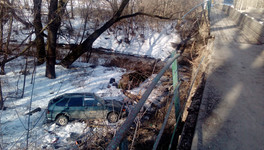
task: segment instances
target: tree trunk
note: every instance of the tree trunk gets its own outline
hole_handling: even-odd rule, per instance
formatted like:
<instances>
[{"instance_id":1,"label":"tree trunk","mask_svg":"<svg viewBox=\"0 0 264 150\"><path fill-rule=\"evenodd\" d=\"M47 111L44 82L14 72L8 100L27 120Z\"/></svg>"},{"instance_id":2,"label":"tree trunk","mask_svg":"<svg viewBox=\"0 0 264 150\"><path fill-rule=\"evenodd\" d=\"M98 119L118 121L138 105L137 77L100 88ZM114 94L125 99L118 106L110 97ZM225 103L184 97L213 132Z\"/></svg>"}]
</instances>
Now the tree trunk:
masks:
<instances>
[{"instance_id":1,"label":"tree trunk","mask_svg":"<svg viewBox=\"0 0 264 150\"><path fill-rule=\"evenodd\" d=\"M0 31L1 29L0 34L0 51L3 52L3 22L4 10L4 6L2 5L0 5ZM2 87L1 76L0 78L0 110L2 110L4 106L4 103L2 93ZM2 65L1 63L1 67L2 69Z\"/></svg>"},{"instance_id":2,"label":"tree trunk","mask_svg":"<svg viewBox=\"0 0 264 150\"><path fill-rule=\"evenodd\" d=\"M34 0L34 24L36 39L35 39L37 54L37 65L40 65L44 63L45 61L46 54L45 49L44 36L40 32L42 29L43 28L41 20L41 12L42 0Z\"/></svg>"},{"instance_id":3,"label":"tree trunk","mask_svg":"<svg viewBox=\"0 0 264 150\"><path fill-rule=\"evenodd\" d=\"M92 50L92 46L95 40L105 31L109 28L115 23L118 21L119 21L119 17L120 17L124 9L127 5L129 1L130 0L123 0L118 10L112 18L108 21L100 28L94 31L84 42L79 45L74 49L61 61L61 64L62 66L67 68L83 54L86 52L90 51Z\"/></svg>"},{"instance_id":4,"label":"tree trunk","mask_svg":"<svg viewBox=\"0 0 264 150\"><path fill-rule=\"evenodd\" d=\"M0 74L3 75L4 73L4 66L5 62L4 64L5 56L3 46L3 25L4 27L3 23L4 24L3 20L4 18L3 19L4 15L4 6L2 5L0 5L0 52L3 53L4 57L4 58L1 63Z\"/></svg>"},{"instance_id":5,"label":"tree trunk","mask_svg":"<svg viewBox=\"0 0 264 150\"><path fill-rule=\"evenodd\" d=\"M70 1L71 5L71 19L74 19L74 13L73 10L74 12L73 5L73 0Z\"/></svg>"},{"instance_id":6,"label":"tree trunk","mask_svg":"<svg viewBox=\"0 0 264 150\"><path fill-rule=\"evenodd\" d=\"M57 32L59 28L59 22L60 22L58 14L56 14L56 11L58 7L58 0L51 0L50 2L48 18L49 22L52 20L55 20L50 25L48 29L47 49L46 64L46 74L45 76L51 79L57 78L56 77L55 69L56 59L56 48Z\"/></svg>"},{"instance_id":7,"label":"tree trunk","mask_svg":"<svg viewBox=\"0 0 264 150\"><path fill-rule=\"evenodd\" d=\"M13 16L11 15L9 19L8 35L6 39L5 48L4 58L1 63L1 70L0 74L3 75L5 74L5 65L7 62L8 55L9 51L9 47L11 36L13 24ZM3 35L3 29L2 27L4 26L1 26L1 29ZM1 41L3 42L3 38L1 34L1 39L2 39ZM14 0L12 0L11 3L13 5ZM5 15L4 11L3 14L1 11L2 15ZM2 45L3 48L3 43Z\"/></svg>"},{"instance_id":8,"label":"tree trunk","mask_svg":"<svg viewBox=\"0 0 264 150\"><path fill-rule=\"evenodd\" d=\"M9 50L9 46L12 30L13 20L13 16L10 16L9 22L9 26L7 39L5 45L5 50L4 57L1 63L1 70L0 74L3 75L5 74L5 65L7 61ZM1 30L3 30L2 27Z\"/></svg>"},{"instance_id":9,"label":"tree trunk","mask_svg":"<svg viewBox=\"0 0 264 150\"><path fill-rule=\"evenodd\" d=\"M4 15L3 12L4 14L4 9L3 5L0 5L0 52L3 52L3 24L4 24L3 20L4 18L3 19Z\"/></svg>"},{"instance_id":10,"label":"tree trunk","mask_svg":"<svg viewBox=\"0 0 264 150\"><path fill-rule=\"evenodd\" d=\"M56 48L57 32L60 26L61 22L61 16L63 15L65 6L66 4L66 0L60 0L58 3L58 0L51 0L50 2L48 18L49 22L52 20L54 20L50 25L48 29L47 49L46 64L46 77L52 79L56 78L55 68L56 60Z\"/></svg>"},{"instance_id":11,"label":"tree trunk","mask_svg":"<svg viewBox=\"0 0 264 150\"><path fill-rule=\"evenodd\" d=\"M0 110L2 110L4 106L4 103L2 93L2 86L1 88L2 84L1 79L0 77Z\"/></svg>"}]
</instances>

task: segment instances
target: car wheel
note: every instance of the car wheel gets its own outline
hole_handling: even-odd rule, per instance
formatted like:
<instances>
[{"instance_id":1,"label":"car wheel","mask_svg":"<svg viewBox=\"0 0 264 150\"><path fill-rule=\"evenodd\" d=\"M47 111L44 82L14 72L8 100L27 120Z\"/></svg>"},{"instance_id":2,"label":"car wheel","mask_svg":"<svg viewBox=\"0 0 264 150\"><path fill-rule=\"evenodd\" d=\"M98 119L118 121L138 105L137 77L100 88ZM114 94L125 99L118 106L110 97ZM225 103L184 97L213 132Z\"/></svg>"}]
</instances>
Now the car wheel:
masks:
<instances>
[{"instance_id":1,"label":"car wheel","mask_svg":"<svg viewBox=\"0 0 264 150\"><path fill-rule=\"evenodd\" d=\"M61 125L59 126L63 126L67 125L68 121L68 118L64 115L59 115L61 116L57 117L56 122L56 124Z\"/></svg>"},{"instance_id":2,"label":"car wheel","mask_svg":"<svg viewBox=\"0 0 264 150\"><path fill-rule=\"evenodd\" d=\"M116 123L118 121L118 117L119 117L118 113L114 112L110 112L107 117L108 122L111 123Z\"/></svg>"}]
</instances>

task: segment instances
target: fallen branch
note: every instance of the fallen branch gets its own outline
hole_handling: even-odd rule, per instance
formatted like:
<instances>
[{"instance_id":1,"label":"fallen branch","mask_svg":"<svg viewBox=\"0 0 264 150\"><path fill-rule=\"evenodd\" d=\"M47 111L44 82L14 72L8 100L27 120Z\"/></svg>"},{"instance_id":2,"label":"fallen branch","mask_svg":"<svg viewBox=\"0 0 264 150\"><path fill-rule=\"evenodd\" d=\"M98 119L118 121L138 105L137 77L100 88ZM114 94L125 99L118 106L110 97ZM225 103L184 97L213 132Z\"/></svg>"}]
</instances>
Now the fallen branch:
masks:
<instances>
[{"instance_id":1,"label":"fallen branch","mask_svg":"<svg viewBox=\"0 0 264 150\"><path fill-rule=\"evenodd\" d=\"M32 115L34 113L41 111L41 108L39 107L25 114L26 115Z\"/></svg>"}]
</instances>

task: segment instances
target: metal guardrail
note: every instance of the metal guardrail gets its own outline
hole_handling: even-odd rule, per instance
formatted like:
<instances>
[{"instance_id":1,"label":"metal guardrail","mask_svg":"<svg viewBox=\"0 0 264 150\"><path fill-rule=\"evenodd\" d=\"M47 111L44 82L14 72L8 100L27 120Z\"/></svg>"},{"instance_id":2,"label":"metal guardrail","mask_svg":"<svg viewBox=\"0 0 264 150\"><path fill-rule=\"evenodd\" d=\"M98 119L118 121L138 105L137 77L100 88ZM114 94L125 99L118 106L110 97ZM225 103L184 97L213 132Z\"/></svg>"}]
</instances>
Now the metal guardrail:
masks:
<instances>
[{"instance_id":1,"label":"metal guardrail","mask_svg":"<svg viewBox=\"0 0 264 150\"><path fill-rule=\"evenodd\" d=\"M180 81L176 87L175 86L174 94L168 109L166 114L165 117L165 118L159 133L157 137L152 150L156 150L158 146L160 140L166 125L169 118L170 112L171 112L174 100L178 98L176 97L179 97L179 93L178 91L179 87L181 84L181 83Z\"/></svg>"},{"instance_id":2,"label":"metal guardrail","mask_svg":"<svg viewBox=\"0 0 264 150\"><path fill-rule=\"evenodd\" d=\"M203 2L195 6L191 9L184 15L183 14L182 20L184 20L186 16L197 8L201 6L204 8L205 3L207 3L207 1L206 1L204 2Z\"/></svg>"},{"instance_id":3,"label":"metal guardrail","mask_svg":"<svg viewBox=\"0 0 264 150\"><path fill-rule=\"evenodd\" d=\"M171 57L166 64L153 80L150 85L142 96L142 97L139 101L135 107L129 114L127 118L123 124L118 130L106 149L107 150L114 150L118 147L124 136L127 131L134 121L134 120L143 106L153 89L167 69L172 65L173 79L174 94L170 105L164 120L162 127L160 131L153 147L153 150L156 150L168 119L168 117L171 111L173 102L174 102L175 106L175 111L176 123L171 140L169 147L170 150L172 143L179 120L180 119L183 112L183 108L180 113L180 109L179 94L178 90L181 83L178 78L178 66L177 59L180 55L175 53L178 49L179 51L179 46L174 53L169 57ZM206 1L195 6L182 17L183 21L187 15L194 10L200 6L205 7L205 4L207 4L208 13L208 17L210 16L211 4L211 0L206 0ZM192 82L190 90L192 87L195 79L200 67L200 64L199 66L197 72L193 81ZM202 63L203 59L202 58L201 64Z\"/></svg>"},{"instance_id":4,"label":"metal guardrail","mask_svg":"<svg viewBox=\"0 0 264 150\"><path fill-rule=\"evenodd\" d=\"M162 76L165 72L171 65L180 55L178 54L176 55L175 55L171 58L170 58L166 64L153 80L152 82L145 92L142 96L142 97L139 101L135 107L129 114L127 118L123 124L116 133L116 134L106 149L109 150L115 150L118 146L122 139L124 135L127 131L128 129L134 121L134 120L144 104L150 94Z\"/></svg>"},{"instance_id":5,"label":"metal guardrail","mask_svg":"<svg viewBox=\"0 0 264 150\"><path fill-rule=\"evenodd\" d=\"M191 85L188 92L187 97L180 112L179 111L179 115L176 120L176 125L175 125L173 133L171 139L168 150L170 150L172 146L173 139L176 132L177 127L180 119L184 111L184 109L186 105L188 99L191 93L191 91L197 76L200 69L202 63L204 59L204 57L203 57L200 62L198 66L198 68L195 73L193 80L191 83Z\"/></svg>"}]
</instances>

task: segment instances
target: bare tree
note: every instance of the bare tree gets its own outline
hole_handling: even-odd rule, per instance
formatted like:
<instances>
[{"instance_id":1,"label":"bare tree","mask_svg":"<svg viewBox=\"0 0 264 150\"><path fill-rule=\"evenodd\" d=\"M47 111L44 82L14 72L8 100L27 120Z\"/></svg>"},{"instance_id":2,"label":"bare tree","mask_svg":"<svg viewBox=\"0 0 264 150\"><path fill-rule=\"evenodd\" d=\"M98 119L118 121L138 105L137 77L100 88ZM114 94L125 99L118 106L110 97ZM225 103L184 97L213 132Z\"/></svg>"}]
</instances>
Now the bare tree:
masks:
<instances>
[{"instance_id":1,"label":"bare tree","mask_svg":"<svg viewBox=\"0 0 264 150\"><path fill-rule=\"evenodd\" d=\"M5 73L5 65L7 61L9 50L9 46L12 30L13 18L12 14L9 19L9 27L7 39L5 45L4 55L3 59L1 63L1 70L0 74L4 75Z\"/></svg>"},{"instance_id":2,"label":"bare tree","mask_svg":"<svg viewBox=\"0 0 264 150\"><path fill-rule=\"evenodd\" d=\"M39 65L44 63L45 62L45 58L46 54L45 49L44 37L42 33L40 33L43 27L42 25L41 18L41 12L42 0L34 0L34 25L36 38L35 41L37 53L37 64Z\"/></svg>"},{"instance_id":3,"label":"bare tree","mask_svg":"<svg viewBox=\"0 0 264 150\"><path fill-rule=\"evenodd\" d=\"M56 78L55 68L56 60L56 47L57 33L61 23L61 16L63 15L67 0L50 0L49 12L48 17L49 21L53 21L52 22L49 26L48 31L47 48L46 65L46 77L52 79Z\"/></svg>"},{"instance_id":4,"label":"bare tree","mask_svg":"<svg viewBox=\"0 0 264 150\"><path fill-rule=\"evenodd\" d=\"M4 106L4 102L2 92L2 82L0 77L0 110L2 110Z\"/></svg>"},{"instance_id":5,"label":"bare tree","mask_svg":"<svg viewBox=\"0 0 264 150\"><path fill-rule=\"evenodd\" d=\"M21 23L27 28L32 27L32 24L25 20L16 14L18 13L22 13L22 10L19 11L15 9L15 5L14 7L13 2L11 3L7 0L1 0L0 3L2 5L4 5L4 7L6 10L6 12L10 12L11 14L14 18L15 19Z\"/></svg>"},{"instance_id":6,"label":"bare tree","mask_svg":"<svg viewBox=\"0 0 264 150\"><path fill-rule=\"evenodd\" d=\"M4 57L1 63L1 70L0 74L4 75L5 73L5 65L7 61L8 55L10 53L9 50L10 52L9 48L10 40L12 32L13 22L13 15L10 15L9 18L9 26L7 38L5 44ZM15 0L12 0L11 3L13 6L14 1ZM9 12L5 12L6 14Z\"/></svg>"},{"instance_id":7,"label":"bare tree","mask_svg":"<svg viewBox=\"0 0 264 150\"><path fill-rule=\"evenodd\" d=\"M73 0L70 0L71 8L71 19L74 19L74 13L73 4Z\"/></svg>"},{"instance_id":8,"label":"bare tree","mask_svg":"<svg viewBox=\"0 0 264 150\"><path fill-rule=\"evenodd\" d=\"M62 66L67 68L82 55L86 52L90 52L91 55L92 50L92 46L95 40L104 32L108 29L114 24L124 19L141 15L143 15L151 17L155 17L161 19L170 19L169 17L165 17L156 15L149 14L142 12L137 12L132 14L124 15L122 17L122 13L125 8L128 5L129 1L130 0L122 0L122 1L118 9L111 19L109 20L102 26L91 34L80 44L69 53L61 62L61 64Z\"/></svg>"},{"instance_id":9,"label":"bare tree","mask_svg":"<svg viewBox=\"0 0 264 150\"><path fill-rule=\"evenodd\" d=\"M0 5L1 10L0 11L0 49L2 53L3 49L3 20L4 14L3 16L4 12L4 6L2 5ZM4 104L3 99L2 92L1 77L0 80L0 109L2 110Z\"/></svg>"},{"instance_id":10,"label":"bare tree","mask_svg":"<svg viewBox=\"0 0 264 150\"><path fill-rule=\"evenodd\" d=\"M112 9L114 15L118 10L118 5L117 0L106 0L110 5Z\"/></svg>"},{"instance_id":11,"label":"bare tree","mask_svg":"<svg viewBox=\"0 0 264 150\"><path fill-rule=\"evenodd\" d=\"M84 42L79 45L74 49L73 49L71 53L70 53L61 61L61 65L68 68L71 64L75 61L83 54L88 51L92 52L92 45L97 38L105 31L115 23L118 21L119 21L121 15L124 9L127 5L129 1L130 0L123 0L118 10L110 20L105 23L102 27L94 31Z\"/></svg>"},{"instance_id":12,"label":"bare tree","mask_svg":"<svg viewBox=\"0 0 264 150\"><path fill-rule=\"evenodd\" d=\"M4 53L3 44L4 46L3 38L4 22L5 24L4 18L6 17L5 14L5 9L4 5L1 4L0 7L1 8L0 11L0 47L1 53L5 55ZM4 74L4 70L1 69L3 68L2 65L3 66L1 62L1 68L0 74Z\"/></svg>"},{"instance_id":13,"label":"bare tree","mask_svg":"<svg viewBox=\"0 0 264 150\"><path fill-rule=\"evenodd\" d=\"M12 1L10 2L6 0L2 0L1 2L0 0L0 8L1 6L0 14L1 18L0 19L0 31L1 29L0 36L0 41L2 58L0 62L0 68L1 66L0 74L5 74L5 64L15 58L17 58L10 55L12 52L9 48L10 43L11 39L11 35L13 31L13 19L15 19L23 24L27 27L31 26L30 25L30 23L28 23L18 16L17 16L15 11L14 0L10 0ZM4 31L4 26L8 21L9 23L8 30L6 31ZM4 33L7 33L7 36L4 37ZM13 57L14 58L8 58L9 56Z\"/></svg>"},{"instance_id":14,"label":"bare tree","mask_svg":"<svg viewBox=\"0 0 264 150\"><path fill-rule=\"evenodd\" d=\"M169 19L172 17L165 17L159 16L159 14L163 15L163 9L158 10L161 12L157 11L159 6L158 6L161 2L157 0L157 9L155 8L152 13L147 13L151 11L144 12L144 7L142 10L139 6L135 7L133 1L131 9L128 9L128 5L131 0L122 0L119 6L117 0L107 0L110 4L114 13L110 20L106 21L101 27L97 29L92 33L87 35L81 43L76 46L76 48L73 48L71 52L61 61L61 66L68 67L84 53L88 52L88 57L92 51L92 46L95 40L104 32L108 29L114 24L124 19L141 15L160 18L161 19ZM47 44L46 51L47 49L46 59L47 63L46 64L46 77L51 78L56 78L55 68L56 60L56 48L58 36L58 31L60 27L62 18L66 4L67 0L50 0L49 7L49 12L48 17L49 23L43 28L46 29L48 25L48 33ZM34 23L36 38L35 42L37 47L38 64L44 63L45 52L43 32L41 20L41 15L40 13L42 0L34 0ZM13 60L22 54L30 48L28 47L17 55L7 59L7 61ZM7 2L9 10L12 10L11 13L16 13L11 4ZM168 0L166 2L166 8L169 8L171 6L168 2L173 2ZM142 4L141 1L136 4ZM88 22L86 18L85 24ZM85 30L83 33L83 38L84 36ZM86 26L83 28L86 29ZM158 15L151 15L156 14Z\"/></svg>"}]
</instances>

